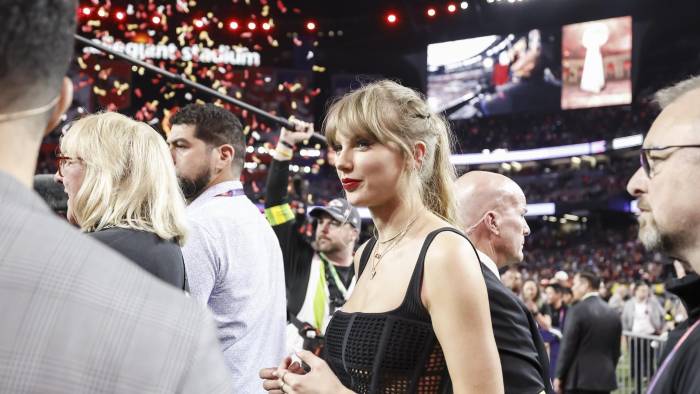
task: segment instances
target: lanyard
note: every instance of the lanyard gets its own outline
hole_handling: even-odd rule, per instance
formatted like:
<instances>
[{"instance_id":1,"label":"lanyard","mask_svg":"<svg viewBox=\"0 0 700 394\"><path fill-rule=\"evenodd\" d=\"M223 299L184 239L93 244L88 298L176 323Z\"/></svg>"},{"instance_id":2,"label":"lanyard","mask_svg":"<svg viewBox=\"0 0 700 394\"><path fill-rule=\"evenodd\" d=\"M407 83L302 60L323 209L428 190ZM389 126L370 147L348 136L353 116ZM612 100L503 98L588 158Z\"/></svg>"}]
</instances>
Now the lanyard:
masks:
<instances>
[{"instance_id":1,"label":"lanyard","mask_svg":"<svg viewBox=\"0 0 700 394\"><path fill-rule=\"evenodd\" d=\"M245 195L243 188L235 188L216 195L215 197L234 197L238 196Z\"/></svg>"},{"instance_id":2,"label":"lanyard","mask_svg":"<svg viewBox=\"0 0 700 394\"><path fill-rule=\"evenodd\" d=\"M318 330L323 330L323 325L325 320L326 308L330 308L329 302L330 296L330 291L327 285L325 271L327 266L336 286L341 293L344 299L346 300L348 296L348 291L339 276L334 266L326 258L323 253L318 253L321 260L319 272L320 277L318 282L314 296L313 307L315 324Z\"/></svg>"},{"instance_id":3,"label":"lanyard","mask_svg":"<svg viewBox=\"0 0 700 394\"><path fill-rule=\"evenodd\" d=\"M651 383L647 392L648 394L652 393L660 377L668 366L671 360L675 355L681 346L684 342L692 333L700 322L699 318L685 333L681 338L676 344L672 350L668 355L659 369Z\"/></svg>"},{"instance_id":4,"label":"lanyard","mask_svg":"<svg viewBox=\"0 0 700 394\"><path fill-rule=\"evenodd\" d=\"M343 298L347 300L348 296L348 291L340 278L338 273L333 264L329 262L326 257L323 253L318 253L324 265L327 265L335 284L341 293Z\"/></svg>"}]
</instances>

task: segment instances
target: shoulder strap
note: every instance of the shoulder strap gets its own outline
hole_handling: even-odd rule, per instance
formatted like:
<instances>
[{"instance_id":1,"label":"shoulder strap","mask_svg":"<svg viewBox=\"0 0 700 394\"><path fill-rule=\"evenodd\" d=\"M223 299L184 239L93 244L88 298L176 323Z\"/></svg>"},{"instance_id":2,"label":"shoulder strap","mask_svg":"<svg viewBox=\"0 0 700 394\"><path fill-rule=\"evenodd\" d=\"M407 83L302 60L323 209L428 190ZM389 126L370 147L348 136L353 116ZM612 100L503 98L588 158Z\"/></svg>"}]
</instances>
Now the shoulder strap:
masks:
<instances>
[{"instance_id":1,"label":"shoulder strap","mask_svg":"<svg viewBox=\"0 0 700 394\"><path fill-rule=\"evenodd\" d=\"M421 300L421 292L425 259L428 250L435 237L439 234L447 231L455 233L465 238L470 244L476 253L478 261L481 262L474 246L468 238L459 230L451 227L444 227L435 230L428 234L424 241L410 281L409 286L404 303L412 312L421 315L427 316L427 312L424 307Z\"/></svg>"},{"instance_id":2,"label":"shoulder strap","mask_svg":"<svg viewBox=\"0 0 700 394\"><path fill-rule=\"evenodd\" d=\"M416 269L418 269L418 264L422 267L420 269L422 272L425 257L428 249L430 245L434 239L439 233L447 231L455 233L461 236L467 240L474 251L478 260L480 264L482 263L479 256L477 250L473 244L465 234L459 230L451 227L443 227L433 231L427 235L420 252L418 262ZM422 279L422 273L421 276Z\"/></svg>"},{"instance_id":3,"label":"shoulder strap","mask_svg":"<svg viewBox=\"0 0 700 394\"><path fill-rule=\"evenodd\" d=\"M373 249L377 241L373 236L366 244L363 250L360 260L358 280L362 274L368 262L371 255Z\"/></svg>"}]
</instances>

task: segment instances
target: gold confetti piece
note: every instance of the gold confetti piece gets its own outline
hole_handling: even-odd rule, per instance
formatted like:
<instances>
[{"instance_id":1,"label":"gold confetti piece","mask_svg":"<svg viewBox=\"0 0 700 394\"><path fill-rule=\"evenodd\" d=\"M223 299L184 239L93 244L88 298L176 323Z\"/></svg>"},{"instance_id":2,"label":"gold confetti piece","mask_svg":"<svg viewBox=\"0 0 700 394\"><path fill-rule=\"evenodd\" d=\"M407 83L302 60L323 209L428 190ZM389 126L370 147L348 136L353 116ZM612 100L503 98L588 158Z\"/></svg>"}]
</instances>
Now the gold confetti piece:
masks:
<instances>
[{"instance_id":1,"label":"gold confetti piece","mask_svg":"<svg viewBox=\"0 0 700 394\"><path fill-rule=\"evenodd\" d=\"M312 71L317 72L325 72L326 70L326 68L321 66L314 65L313 67L312 65Z\"/></svg>"},{"instance_id":2,"label":"gold confetti piece","mask_svg":"<svg viewBox=\"0 0 700 394\"><path fill-rule=\"evenodd\" d=\"M77 60L79 65L81 69L85 70L87 68L87 64L85 62L82 57L78 57Z\"/></svg>"},{"instance_id":3,"label":"gold confetti piece","mask_svg":"<svg viewBox=\"0 0 700 394\"><path fill-rule=\"evenodd\" d=\"M103 96L103 97L106 96L106 90L101 89L95 86L93 87L93 91L96 95Z\"/></svg>"},{"instance_id":4,"label":"gold confetti piece","mask_svg":"<svg viewBox=\"0 0 700 394\"><path fill-rule=\"evenodd\" d=\"M127 84L125 83L120 86L118 90L118 95L120 95L125 91L129 89L129 84Z\"/></svg>"}]
</instances>

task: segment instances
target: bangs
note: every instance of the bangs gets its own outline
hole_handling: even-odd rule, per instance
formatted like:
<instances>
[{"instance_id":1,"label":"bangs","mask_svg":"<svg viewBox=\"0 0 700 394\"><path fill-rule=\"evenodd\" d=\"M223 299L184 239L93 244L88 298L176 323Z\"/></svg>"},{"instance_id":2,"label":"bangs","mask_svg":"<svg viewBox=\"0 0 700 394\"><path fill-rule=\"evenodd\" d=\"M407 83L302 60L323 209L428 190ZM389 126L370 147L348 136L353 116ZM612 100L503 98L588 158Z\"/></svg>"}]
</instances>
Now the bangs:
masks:
<instances>
[{"instance_id":1,"label":"bangs","mask_svg":"<svg viewBox=\"0 0 700 394\"><path fill-rule=\"evenodd\" d=\"M87 116L72 123L66 133L61 138L59 144L61 154L68 157L84 159L90 147L96 145L94 140L93 142L91 136L95 134L87 131L95 128L96 119L92 116Z\"/></svg>"},{"instance_id":2,"label":"bangs","mask_svg":"<svg viewBox=\"0 0 700 394\"><path fill-rule=\"evenodd\" d=\"M349 93L332 104L324 121L323 130L330 146L336 145L339 135L347 137L361 138L384 144L391 142L396 142L390 127L386 124L390 114L396 111L392 108L380 105L383 100L376 96L376 92L360 90Z\"/></svg>"}]
</instances>

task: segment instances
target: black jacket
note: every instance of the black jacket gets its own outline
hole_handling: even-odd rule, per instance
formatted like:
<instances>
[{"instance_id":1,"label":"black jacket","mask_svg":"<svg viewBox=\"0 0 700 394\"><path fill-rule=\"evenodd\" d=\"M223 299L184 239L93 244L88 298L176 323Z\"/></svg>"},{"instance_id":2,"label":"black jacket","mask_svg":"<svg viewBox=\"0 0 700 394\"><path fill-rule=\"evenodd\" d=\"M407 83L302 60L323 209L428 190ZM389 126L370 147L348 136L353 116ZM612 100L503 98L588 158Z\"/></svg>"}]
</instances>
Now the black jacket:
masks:
<instances>
[{"instance_id":1,"label":"black jacket","mask_svg":"<svg viewBox=\"0 0 700 394\"><path fill-rule=\"evenodd\" d=\"M107 246L118 252L135 263L142 268L165 282L183 290L188 290L183 256L179 245L173 241L165 241L153 233L131 229L119 228L110 228L89 234Z\"/></svg>"},{"instance_id":2,"label":"black jacket","mask_svg":"<svg viewBox=\"0 0 700 394\"><path fill-rule=\"evenodd\" d=\"M564 328L564 334L561 345L557 364L556 377L562 381L565 390L611 391L617 388L615 369L620 356L620 350L622 327L620 316L598 296L591 296L579 302L569 309Z\"/></svg>"},{"instance_id":3,"label":"black jacket","mask_svg":"<svg viewBox=\"0 0 700 394\"><path fill-rule=\"evenodd\" d=\"M482 263L481 268L487 288L492 325L501 364L504 382L505 393L522 394L539 393L543 390L548 393L553 392L549 376L549 360L536 322L522 301L495 276L493 272Z\"/></svg>"},{"instance_id":4,"label":"black jacket","mask_svg":"<svg viewBox=\"0 0 700 394\"><path fill-rule=\"evenodd\" d=\"M700 362L700 326L691 333L668 362L663 371L658 370L658 380L650 394L671 393L700 393L700 375L697 371L697 366ZM667 285L666 290L676 295L682 300L688 311L689 318L669 333L668 339L660 358L660 364L662 365L680 339L692 325L696 323L700 314L700 277L696 274L690 274L683 278L670 281Z\"/></svg>"},{"instance_id":5,"label":"black jacket","mask_svg":"<svg viewBox=\"0 0 700 394\"><path fill-rule=\"evenodd\" d=\"M278 239L282 251L285 271L285 278L287 294L287 311L294 316L298 314L304 304L311 270L311 264L316 252L308 238L304 233L303 229L308 223L304 212L291 213L287 191L289 172L289 162L275 160L273 159L269 168L265 196L266 214ZM330 296L340 304L345 300L326 270L326 279ZM274 219L275 215L269 212L273 209L284 209L289 214L282 220ZM350 268L349 281L354 275L354 269Z\"/></svg>"}]
</instances>

